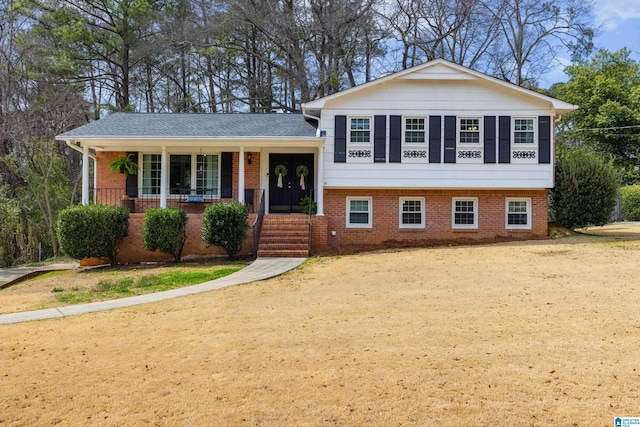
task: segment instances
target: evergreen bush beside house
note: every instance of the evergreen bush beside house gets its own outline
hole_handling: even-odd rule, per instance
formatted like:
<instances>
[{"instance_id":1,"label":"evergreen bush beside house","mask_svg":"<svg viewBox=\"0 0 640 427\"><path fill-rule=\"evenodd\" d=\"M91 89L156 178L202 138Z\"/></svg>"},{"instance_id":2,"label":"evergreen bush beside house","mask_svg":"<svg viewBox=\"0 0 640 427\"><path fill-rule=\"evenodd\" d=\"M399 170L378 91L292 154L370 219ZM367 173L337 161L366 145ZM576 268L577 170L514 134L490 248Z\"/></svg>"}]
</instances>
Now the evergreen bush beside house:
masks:
<instances>
[{"instance_id":1,"label":"evergreen bush beside house","mask_svg":"<svg viewBox=\"0 0 640 427\"><path fill-rule=\"evenodd\" d=\"M571 229L605 225L611 221L611 215L615 206L621 179L618 169L614 166L612 158L607 159L585 147L559 147L555 171L555 186L550 192L550 220Z\"/></svg>"},{"instance_id":2,"label":"evergreen bush beside house","mask_svg":"<svg viewBox=\"0 0 640 427\"><path fill-rule=\"evenodd\" d=\"M171 255L176 261L180 261L186 238L186 226L188 219L186 212L182 209L178 208L155 208L146 211L143 226L142 233L145 249L152 251L158 250L164 253Z\"/></svg>"},{"instance_id":3,"label":"evergreen bush beside house","mask_svg":"<svg viewBox=\"0 0 640 427\"><path fill-rule=\"evenodd\" d=\"M219 203L207 206L204 212L203 222L202 239L206 242L214 246L218 246L224 248L231 260L236 259L246 235L248 228L247 220L248 216L248 212L245 206L241 203L235 201L228 203Z\"/></svg>"},{"instance_id":4,"label":"evergreen bush beside house","mask_svg":"<svg viewBox=\"0 0 640 427\"><path fill-rule=\"evenodd\" d=\"M98 258L105 257L109 258L112 266L118 264L117 254L119 241L128 235L129 217L129 212L122 208L102 205L87 205L85 206L77 206L62 210L58 213L57 230L58 238L62 249L66 254L76 259L81 259L94 257Z\"/></svg>"},{"instance_id":5,"label":"evergreen bush beside house","mask_svg":"<svg viewBox=\"0 0 640 427\"><path fill-rule=\"evenodd\" d=\"M621 200L621 207L622 219L626 221L640 221L640 185L632 185L630 186L622 187L619 192Z\"/></svg>"}]
</instances>

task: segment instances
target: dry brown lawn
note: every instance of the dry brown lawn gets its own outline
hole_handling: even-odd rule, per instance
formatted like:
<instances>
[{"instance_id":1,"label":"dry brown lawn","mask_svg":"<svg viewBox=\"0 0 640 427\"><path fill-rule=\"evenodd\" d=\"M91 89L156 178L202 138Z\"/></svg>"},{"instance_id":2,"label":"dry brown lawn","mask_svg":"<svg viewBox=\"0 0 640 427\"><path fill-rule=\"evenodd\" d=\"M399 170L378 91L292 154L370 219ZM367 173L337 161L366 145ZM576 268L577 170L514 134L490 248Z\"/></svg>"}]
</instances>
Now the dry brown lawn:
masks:
<instances>
[{"instance_id":1,"label":"dry brown lawn","mask_svg":"<svg viewBox=\"0 0 640 427\"><path fill-rule=\"evenodd\" d=\"M227 426L405 425L410 426L613 426L614 416L640 416L640 268L640 226L632 232L615 226L598 231L609 236L572 236L546 241L382 252L331 258L311 259L299 269L278 278L163 302L54 320L0 326L0 426L96 425Z\"/></svg>"}]
</instances>

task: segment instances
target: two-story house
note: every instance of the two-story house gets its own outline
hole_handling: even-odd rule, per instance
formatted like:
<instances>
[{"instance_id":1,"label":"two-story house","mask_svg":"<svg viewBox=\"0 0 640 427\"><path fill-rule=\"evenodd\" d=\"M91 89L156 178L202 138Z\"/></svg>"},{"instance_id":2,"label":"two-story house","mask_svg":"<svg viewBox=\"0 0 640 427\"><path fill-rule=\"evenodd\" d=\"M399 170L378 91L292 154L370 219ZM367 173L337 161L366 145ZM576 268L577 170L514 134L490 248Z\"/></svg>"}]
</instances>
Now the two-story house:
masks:
<instances>
[{"instance_id":1,"label":"two-story house","mask_svg":"<svg viewBox=\"0 0 640 427\"><path fill-rule=\"evenodd\" d=\"M554 120L577 107L443 60L435 60L302 105L303 114L150 114L118 113L57 136L84 154L83 202L118 203L122 195L128 195L132 230L120 257L132 261L157 257L142 250L139 228L146 208L180 206L190 212L190 233L184 254L211 253L199 238L203 208L210 203L236 199L249 206L252 231L244 251L266 256L289 256L322 253L401 245L406 246L453 242L476 242L546 238L548 189L554 186ZM108 170L111 159L128 152L140 167L137 174L126 177ZM303 197L309 196L318 207L314 215L301 215ZM95 182L89 183L89 158L95 159Z\"/></svg>"}]
</instances>

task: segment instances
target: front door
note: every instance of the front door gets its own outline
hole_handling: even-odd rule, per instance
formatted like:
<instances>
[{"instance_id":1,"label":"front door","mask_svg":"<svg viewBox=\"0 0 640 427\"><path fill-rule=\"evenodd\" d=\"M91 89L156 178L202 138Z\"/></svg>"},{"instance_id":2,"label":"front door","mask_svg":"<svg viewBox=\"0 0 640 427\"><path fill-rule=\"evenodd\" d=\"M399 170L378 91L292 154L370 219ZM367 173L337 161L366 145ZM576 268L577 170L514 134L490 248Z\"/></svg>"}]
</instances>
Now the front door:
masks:
<instances>
[{"instance_id":1,"label":"front door","mask_svg":"<svg viewBox=\"0 0 640 427\"><path fill-rule=\"evenodd\" d=\"M269 161L269 213L297 213L301 212L300 200L306 195L311 195L314 184L314 154L270 154Z\"/></svg>"}]
</instances>

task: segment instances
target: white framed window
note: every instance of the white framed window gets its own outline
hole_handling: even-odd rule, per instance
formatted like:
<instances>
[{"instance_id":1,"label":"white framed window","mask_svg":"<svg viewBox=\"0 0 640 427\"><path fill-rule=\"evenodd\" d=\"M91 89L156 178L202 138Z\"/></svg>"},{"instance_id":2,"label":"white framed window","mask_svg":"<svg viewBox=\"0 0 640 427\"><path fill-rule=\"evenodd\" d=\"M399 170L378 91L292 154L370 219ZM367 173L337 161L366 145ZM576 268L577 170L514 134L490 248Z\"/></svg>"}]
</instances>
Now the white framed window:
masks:
<instances>
[{"instance_id":1,"label":"white framed window","mask_svg":"<svg viewBox=\"0 0 640 427\"><path fill-rule=\"evenodd\" d=\"M142 154L142 195L160 195L161 179L161 154Z\"/></svg>"},{"instance_id":2,"label":"white framed window","mask_svg":"<svg viewBox=\"0 0 640 427\"><path fill-rule=\"evenodd\" d=\"M403 127L404 135L403 142L406 144L424 144L426 141L426 119L423 117L405 117L404 120L404 129Z\"/></svg>"},{"instance_id":3,"label":"white framed window","mask_svg":"<svg viewBox=\"0 0 640 427\"><path fill-rule=\"evenodd\" d=\"M452 227L462 229L478 229L478 198L452 198Z\"/></svg>"},{"instance_id":4,"label":"white framed window","mask_svg":"<svg viewBox=\"0 0 640 427\"><path fill-rule=\"evenodd\" d=\"M458 135L458 140L460 144L479 144L481 140L480 137L480 118L459 118Z\"/></svg>"},{"instance_id":5,"label":"white framed window","mask_svg":"<svg viewBox=\"0 0 640 427\"><path fill-rule=\"evenodd\" d=\"M535 127L535 118L513 118L513 138L514 144L527 144L532 145L536 142Z\"/></svg>"},{"instance_id":6,"label":"white framed window","mask_svg":"<svg viewBox=\"0 0 640 427\"><path fill-rule=\"evenodd\" d=\"M371 117L350 117L349 120L350 125L349 130L349 143L356 145L366 145L371 144Z\"/></svg>"},{"instance_id":7,"label":"white framed window","mask_svg":"<svg viewBox=\"0 0 640 427\"><path fill-rule=\"evenodd\" d=\"M531 229L531 198L506 198L506 214L505 223L507 229Z\"/></svg>"},{"instance_id":8,"label":"white framed window","mask_svg":"<svg viewBox=\"0 0 640 427\"><path fill-rule=\"evenodd\" d=\"M190 194L216 198L220 196L220 171L218 154L169 154L168 180L169 194L173 195ZM161 183L161 154L142 153L142 195L159 195Z\"/></svg>"},{"instance_id":9,"label":"white framed window","mask_svg":"<svg viewBox=\"0 0 640 427\"><path fill-rule=\"evenodd\" d=\"M346 202L346 228L372 228L372 197L347 197Z\"/></svg>"},{"instance_id":10,"label":"white framed window","mask_svg":"<svg viewBox=\"0 0 640 427\"><path fill-rule=\"evenodd\" d=\"M425 197L401 197L399 200L399 228L425 228Z\"/></svg>"},{"instance_id":11,"label":"white framed window","mask_svg":"<svg viewBox=\"0 0 640 427\"><path fill-rule=\"evenodd\" d=\"M215 154L196 155L196 164L195 187L198 193L206 196L219 197L220 193L219 176L220 172L219 163L219 156Z\"/></svg>"}]
</instances>

